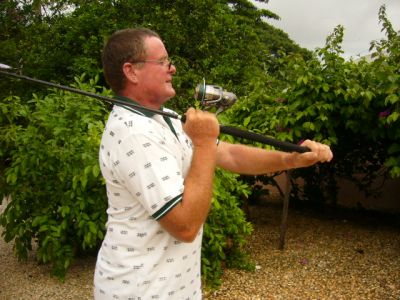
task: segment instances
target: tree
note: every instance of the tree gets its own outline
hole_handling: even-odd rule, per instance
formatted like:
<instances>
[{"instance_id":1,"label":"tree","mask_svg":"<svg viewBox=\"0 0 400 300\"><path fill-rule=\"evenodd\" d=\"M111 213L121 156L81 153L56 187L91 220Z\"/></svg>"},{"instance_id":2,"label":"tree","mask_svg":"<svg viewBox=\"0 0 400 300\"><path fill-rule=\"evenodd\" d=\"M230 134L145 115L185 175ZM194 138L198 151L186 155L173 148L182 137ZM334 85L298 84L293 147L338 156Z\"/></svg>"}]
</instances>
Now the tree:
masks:
<instances>
[{"instance_id":1,"label":"tree","mask_svg":"<svg viewBox=\"0 0 400 300\"><path fill-rule=\"evenodd\" d=\"M261 82L258 77L252 81L249 96L228 111L230 122L264 134L270 134L278 138L297 143L303 139L310 138L331 145L334 153L334 160L329 164L317 166L293 172L293 177L302 177L305 182L303 191L295 184L292 195L294 199L308 200L320 204L327 203L336 204L338 191L337 178L345 178L351 180L368 195L379 195L380 189L375 190L370 187L377 177L381 177L383 181L390 176L400 177L400 165L399 154L400 150L399 119L399 34L394 31L385 13L383 5L379 12L379 18L388 38L371 43L373 61L346 61L342 56L343 27L338 25L327 39L325 47L316 50L311 59L306 60L297 54L281 55L270 58L278 71Z\"/></svg>"}]
</instances>

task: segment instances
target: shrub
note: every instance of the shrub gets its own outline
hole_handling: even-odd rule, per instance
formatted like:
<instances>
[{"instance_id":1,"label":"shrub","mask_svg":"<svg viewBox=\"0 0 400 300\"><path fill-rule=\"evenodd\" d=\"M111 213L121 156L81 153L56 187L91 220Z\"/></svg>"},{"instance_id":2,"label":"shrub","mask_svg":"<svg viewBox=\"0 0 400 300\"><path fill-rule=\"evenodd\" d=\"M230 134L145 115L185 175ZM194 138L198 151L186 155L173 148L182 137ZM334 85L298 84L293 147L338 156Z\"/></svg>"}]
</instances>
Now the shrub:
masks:
<instances>
[{"instance_id":1,"label":"shrub","mask_svg":"<svg viewBox=\"0 0 400 300\"><path fill-rule=\"evenodd\" d=\"M371 184L379 175L384 177L400 177L400 146L399 105L400 101L399 50L400 36L393 29L385 14L384 5L380 11L380 20L388 38L372 43L371 47L373 60L347 61L341 57L341 47L344 27L338 26L328 38L324 48L315 50L314 56L307 60L297 54L271 56L277 71L272 75L266 72L263 79L256 78L252 81L249 95L227 112L231 123L243 126L253 131L296 143L304 139L309 138L331 145L335 159L329 164L319 164L313 167L292 172L292 177L304 177L304 187L301 191L296 185L291 191L295 199L303 199L321 203L326 202L336 203L338 188L336 180L340 177L351 180L368 195L379 194L380 190L371 190Z\"/></svg>"},{"instance_id":2,"label":"shrub","mask_svg":"<svg viewBox=\"0 0 400 300\"><path fill-rule=\"evenodd\" d=\"M250 270L255 269L249 258L242 248L246 241L246 237L250 235L252 231L252 225L246 221L246 217L240 206L242 197L248 197L250 190L249 186L242 182L238 181L238 175L217 168L215 180L214 181L214 191L212 203L212 208L204 226L204 234L202 248L202 271L203 277L209 288L214 288L219 286L224 267L233 267Z\"/></svg>"},{"instance_id":3,"label":"shrub","mask_svg":"<svg viewBox=\"0 0 400 300\"><path fill-rule=\"evenodd\" d=\"M105 212L107 205L105 188L101 178L98 162L98 148L104 124L106 108L96 100L56 90L52 90L48 95L41 97L34 94L32 99L24 103L20 98L11 96L4 99L0 104L3 116L1 131L3 150L1 154L7 161L4 171L4 182L1 188L1 196L10 196L11 200L0 218L0 223L5 229L3 233L6 243L14 239L16 255L21 259L26 258L28 251L32 249L33 242L37 243L37 258L40 262L52 264L54 274L63 278L68 267L75 256L96 248L103 237L106 218ZM87 84L82 83L82 78L76 78L76 85L82 89L93 91L96 86L96 80L92 80Z\"/></svg>"},{"instance_id":4,"label":"shrub","mask_svg":"<svg viewBox=\"0 0 400 300\"><path fill-rule=\"evenodd\" d=\"M39 262L52 264L52 273L63 279L73 259L79 255L95 253L104 236L105 229L107 202L105 187L98 163L98 150L107 112L106 107L97 100L56 90L51 90L47 96L33 95L32 99L26 102L15 96L6 97L0 104L1 111L0 132L2 137L0 157L7 163L2 166L2 182L0 186L0 196L10 196L11 200L0 218L0 223L4 228L3 236L6 242L14 240L17 257L25 260L34 243L37 243L37 258ZM211 211L204 230L203 259L203 278L210 287L218 287L224 266L249 267L248 261L242 250L245 239L251 232L251 227L239 207L240 197L248 194L249 187L236 181L236 175L218 170L215 180L214 195ZM92 92L99 89L96 78L83 83L84 76L80 76L75 83L78 88ZM110 95L109 91L103 90L103 95Z\"/></svg>"}]
</instances>

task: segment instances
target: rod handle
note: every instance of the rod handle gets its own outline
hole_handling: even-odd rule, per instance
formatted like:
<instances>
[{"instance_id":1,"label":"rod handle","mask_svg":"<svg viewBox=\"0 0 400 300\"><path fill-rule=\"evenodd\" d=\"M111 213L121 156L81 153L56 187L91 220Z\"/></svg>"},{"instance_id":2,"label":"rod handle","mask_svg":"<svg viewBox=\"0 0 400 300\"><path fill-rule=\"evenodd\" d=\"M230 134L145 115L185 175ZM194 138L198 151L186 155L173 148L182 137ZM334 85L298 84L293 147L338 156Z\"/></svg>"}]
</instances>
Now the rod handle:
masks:
<instances>
[{"instance_id":1,"label":"rod handle","mask_svg":"<svg viewBox=\"0 0 400 300\"><path fill-rule=\"evenodd\" d=\"M308 152L312 151L308 147L302 146L288 142L279 140L261 135L253 132L244 130L230 126L220 125L220 132L223 133L253 141L258 142L276 147L286 151L302 153Z\"/></svg>"}]
</instances>

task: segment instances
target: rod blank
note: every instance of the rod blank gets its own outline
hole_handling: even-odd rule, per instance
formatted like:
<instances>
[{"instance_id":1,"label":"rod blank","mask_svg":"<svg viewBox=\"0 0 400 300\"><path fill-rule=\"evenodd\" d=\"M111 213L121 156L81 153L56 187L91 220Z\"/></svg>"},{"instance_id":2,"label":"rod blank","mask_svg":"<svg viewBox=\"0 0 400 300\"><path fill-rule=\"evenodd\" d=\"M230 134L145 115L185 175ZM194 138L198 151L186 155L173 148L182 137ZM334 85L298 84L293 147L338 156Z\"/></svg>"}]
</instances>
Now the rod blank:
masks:
<instances>
[{"instance_id":1,"label":"rod blank","mask_svg":"<svg viewBox=\"0 0 400 300\"><path fill-rule=\"evenodd\" d=\"M123 101L104 96L78 89L33 78L26 76L2 70L5 69L13 69L5 64L0 64L0 74L7 76L25 80L31 82L67 91L90 97L107 102L107 103L118 104L131 107L141 111L146 111L180 120L183 122L185 121L185 116L182 116L168 112L149 108L138 105L135 103L127 103ZM286 151L292 151L302 153L308 152L311 150L307 147L301 146L291 143L282 141L255 133L230 126L222 125L220 123L220 132L236 137L273 146Z\"/></svg>"}]
</instances>

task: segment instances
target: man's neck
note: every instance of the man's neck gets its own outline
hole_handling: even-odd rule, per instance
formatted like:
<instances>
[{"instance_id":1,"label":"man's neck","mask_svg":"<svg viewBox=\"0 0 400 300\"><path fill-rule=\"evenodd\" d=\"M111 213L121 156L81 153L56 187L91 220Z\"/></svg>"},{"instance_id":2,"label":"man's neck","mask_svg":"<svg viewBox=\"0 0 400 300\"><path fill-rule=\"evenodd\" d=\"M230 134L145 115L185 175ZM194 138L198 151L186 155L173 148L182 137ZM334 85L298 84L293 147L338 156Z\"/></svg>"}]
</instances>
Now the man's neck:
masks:
<instances>
[{"instance_id":1,"label":"man's neck","mask_svg":"<svg viewBox=\"0 0 400 300\"><path fill-rule=\"evenodd\" d=\"M145 107L151 108L154 109L160 109L161 105L160 103L156 101L152 101L145 97L135 93L130 93L125 91L121 93L118 95L130 99L135 102Z\"/></svg>"}]
</instances>

